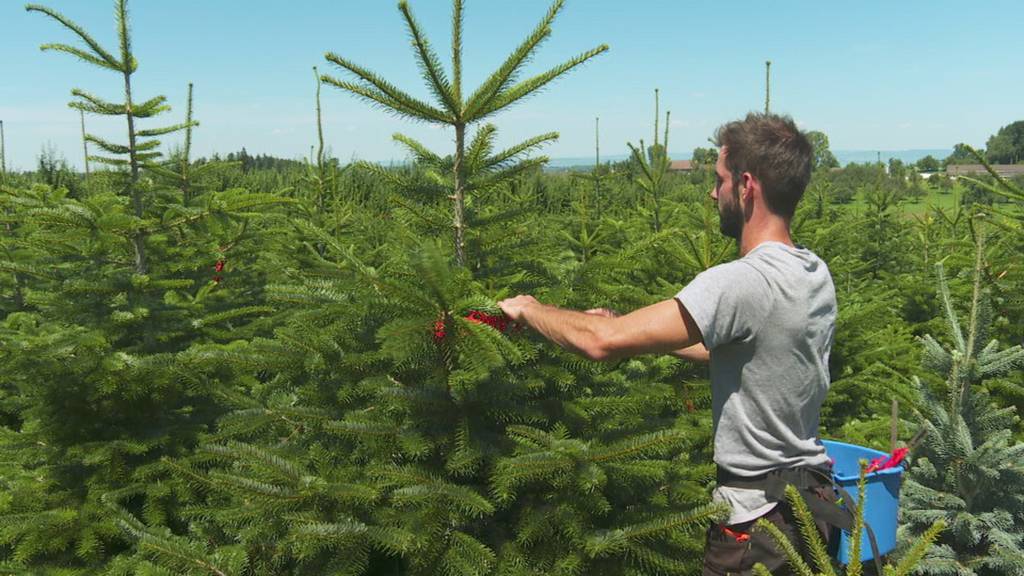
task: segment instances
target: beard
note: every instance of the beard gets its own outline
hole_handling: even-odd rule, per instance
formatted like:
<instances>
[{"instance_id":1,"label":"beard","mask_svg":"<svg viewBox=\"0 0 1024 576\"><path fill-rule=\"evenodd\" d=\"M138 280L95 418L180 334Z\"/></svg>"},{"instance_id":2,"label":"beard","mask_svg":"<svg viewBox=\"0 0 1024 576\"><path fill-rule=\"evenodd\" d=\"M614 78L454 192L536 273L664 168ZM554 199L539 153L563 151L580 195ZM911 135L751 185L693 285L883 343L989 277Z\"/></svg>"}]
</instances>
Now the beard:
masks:
<instances>
[{"instance_id":1,"label":"beard","mask_svg":"<svg viewBox=\"0 0 1024 576\"><path fill-rule=\"evenodd\" d=\"M741 236L744 222L742 209L738 203L738 194L734 196L734 202L719 208L720 224L720 231L724 236L739 240Z\"/></svg>"}]
</instances>

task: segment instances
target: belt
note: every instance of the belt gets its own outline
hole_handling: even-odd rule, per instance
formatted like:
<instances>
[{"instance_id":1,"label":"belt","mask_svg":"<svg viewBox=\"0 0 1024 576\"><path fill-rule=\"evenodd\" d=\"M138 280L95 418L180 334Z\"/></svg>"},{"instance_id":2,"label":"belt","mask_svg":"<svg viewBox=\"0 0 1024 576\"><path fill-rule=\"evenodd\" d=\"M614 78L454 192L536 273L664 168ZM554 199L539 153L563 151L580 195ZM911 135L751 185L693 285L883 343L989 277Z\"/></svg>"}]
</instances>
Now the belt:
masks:
<instances>
[{"instance_id":1,"label":"belt","mask_svg":"<svg viewBox=\"0 0 1024 576\"><path fill-rule=\"evenodd\" d=\"M716 481L719 486L726 486L738 488L764 490L769 500L780 500L784 498L786 485L791 484L797 488L803 490L817 487L833 485L831 467L805 466L773 470L766 473L754 476L741 476L728 471L718 465L716 472Z\"/></svg>"}]
</instances>

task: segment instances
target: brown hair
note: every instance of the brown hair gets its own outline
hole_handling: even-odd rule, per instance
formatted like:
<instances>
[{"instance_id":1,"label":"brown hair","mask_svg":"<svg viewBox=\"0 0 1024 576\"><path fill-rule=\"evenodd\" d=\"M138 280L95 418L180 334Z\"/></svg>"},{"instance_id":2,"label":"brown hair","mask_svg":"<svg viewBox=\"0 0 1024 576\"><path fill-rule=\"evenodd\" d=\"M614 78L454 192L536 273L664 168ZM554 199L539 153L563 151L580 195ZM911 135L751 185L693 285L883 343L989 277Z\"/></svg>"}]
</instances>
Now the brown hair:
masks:
<instances>
[{"instance_id":1,"label":"brown hair","mask_svg":"<svg viewBox=\"0 0 1024 576\"><path fill-rule=\"evenodd\" d=\"M744 120L730 122L719 127L715 134L715 145L726 148L725 165L733 177L734 186L738 186L743 172L749 172L761 182L767 207L772 213L791 219L811 177L813 148L805 134L798 129L791 117L772 114L750 113Z\"/></svg>"}]
</instances>

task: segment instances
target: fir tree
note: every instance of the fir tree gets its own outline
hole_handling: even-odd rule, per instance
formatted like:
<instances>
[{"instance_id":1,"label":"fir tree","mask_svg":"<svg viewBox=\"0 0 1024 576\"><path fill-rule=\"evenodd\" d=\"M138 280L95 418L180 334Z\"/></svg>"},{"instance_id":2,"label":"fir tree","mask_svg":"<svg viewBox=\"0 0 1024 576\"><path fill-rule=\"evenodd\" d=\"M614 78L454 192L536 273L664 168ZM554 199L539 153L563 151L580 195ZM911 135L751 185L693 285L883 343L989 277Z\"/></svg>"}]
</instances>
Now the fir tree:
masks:
<instances>
[{"instance_id":1,"label":"fir tree","mask_svg":"<svg viewBox=\"0 0 1024 576\"><path fill-rule=\"evenodd\" d=\"M191 155L192 133L194 127L199 126L199 122L193 120L193 84L189 83L187 88L186 111L186 116L183 129L185 133L184 143L181 149L172 154L168 161L151 163L147 168L155 176L164 180L181 195L181 203L186 207L197 193L195 181L197 174L193 174ZM196 168L200 172L213 169L217 163L207 163Z\"/></svg>"},{"instance_id":2,"label":"fir tree","mask_svg":"<svg viewBox=\"0 0 1024 576\"><path fill-rule=\"evenodd\" d=\"M406 0L402 0L398 5L408 28L421 74L437 101L435 105L419 100L370 71L334 53L327 53L326 59L356 77L355 83L324 75L322 80L399 116L413 120L449 126L455 130L455 147L450 170L451 178L452 222L456 262L466 264L465 241L466 220L465 213L467 185L474 175L471 151L467 153L467 128L528 97L608 48L604 45L585 52L541 74L525 80L519 80L523 68L538 48L551 35L551 25L563 6L565 0L556 0L536 28L472 94L464 97L462 77L462 48L463 0L453 0L452 33L452 54L450 78L413 15ZM474 138L476 152L484 152L482 145L488 142L495 129L488 125ZM544 135L513 147L508 150L526 150L553 137ZM406 137L397 137L404 143L430 155L423 146Z\"/></svg>"},{"instance_id":3,"label":"fir tree","mask_svg":"<svg viewBox=\"0 0 1024 576\"><path fill-rule=\"evenodd\" d=\"M126 0L118 0L115 9L119 46L119 56L115 56L100 45L81 27L58 12L47 7L33 4L26 5L26 11L41 13L55 20L80 38L86 46L82 48L60 43L43 44L40 49L67 53L89 64L118 73L122 77L124 85L124 101L119 103L105 101L81 89L72 89L72 95L77 99L69 104L72 108L98 115L124 117L127 127L127 143L123 144L106 141L94 135L87 134L85 139L112 156L96 156L91 159L105 164L128 168L128 176L123 194L131 199L135 219L144 218L146 203L139 181L141 170L161 155L155 150L161 143L154 137L168 134L185 128L186 124L150 129L138 129L135 121L150 118L170 109L163 95L141 102L133 101L131 77L139 65L132 51ZM146 234L141 230L130 235L134 251L136 274L147 274L146 247Z\"/></svg>"},{"instance_id":4,"label":"fir tree","mask_svg":"<svg viewBox=\"0 0 1024 576\"><path fill-rule=\"evenodd\" d=\"M184 133L183 145L179 148L172 148L166 159L151 162L146 165L146 171L157 182L156 191L162 193L170 193L176 196L175 200L188 212L190 207L194 209L201 198L218 188L211 176L216 172L237 165L231 162L217 161L196 163L191 157L193 129L201 125L194 119L193 104L193 84L189 83L187 87L186 109L185 120L182 124ZM221 190L227 186L220 186Z\"/></svg>"},{"instance_id":5,"label":"fir tree","mask_svg":"<svg viewBox=\"0 0 1024 576\"><path fill-rule=\"evenodd\" d=\"M602 205L601 190L601 184L603 173L602 175L600 157L600 119L595 117L595 165L591 175L594 185L594 201L599 211L597 215L599 219L601 216L600 209Z\"/></svg>"},{"instance_id":6,"label":"fir tree","mask_svg":"<svg viewBox=\"0 0 1024 576\"><path fill-rule=\"evenodd\" d=\"M139 171L156 167L156 141L149 138L170 130L134 130L134 121L165 109L162 96L133 107L129 87L137 63L131 52L125 1L115 6L122 54L119 60L104 50L84 30L49 8L29 6L61 22L86 42L88 50L55 43L43 47L73 54L90 63L120 72L127 85L124 104L105 103L76 89L75 108L128 118L130 141L125 147L87 136L88 141L111 153L127 155L129 159L107 158L119 169L120 185L72 197L66 189L39 185L16 189L5 187L0 202L12 229L5 239L1 267L15 272L14 307L0 322L0 368L6 375L4 386L15 393L0 395L5 428L0 436L0 457L12 471L0 481L3 491L18 495L0 507L0 560L25 569L95 572L129 546L102 495L112 492L125 494L123 505L156 523L172 515L174 496L167 485L150 482L163 456L188 450L198 433L218 415L220 405L215 398L223 368L189 347L196 343L244 337L246 320L266 312L265 308L224 311L221 307L225 295L246 285L228 290L212 277L217 243L228 227L236 244L245 233L245 223L259 218L257 211L286 201L278 197L237 190L207 198L202 206L183 209L178 198L164 197Z\"/></svg>"},{"instance_id":7,"label":"fir tree","mask_svg":"<svg viewBox=\"0 0 1024 576\"><path fill-rule=\"evenodd\" d=\"M307 173L303 183L312 196L309 203L312 209L309 215L311 221L317 226L329 231L337 238L341 225L350 217L350 198L342 198L340 180L350 166L339 168L338 159L328 158L324 138L321 99L322 80L315 65L313 71L316 84L315 101L316 110L317 144L315 153L307 164ZM326 248L323 243L317 243L318 255L323 256Z\"/></svg>"},{"instance_id":8,"label":"fir tree","mask_svg":"<svg viewBox=\"0 0 1024 576\"><path fill-rule=\"evenodd\" d=\"M21 310L24 306L24 291L22 275L25 271L20 268L30 268L30 263L23 255L16 257L14 253L13 240L13 233L17 223L11 217L14 211L6 208L4 214L4 235L0 241L4 254L4 271L10 273L12 281L12 298L13 310ZM0 196L6 195L12 191L6 188L7 180L5 153L5 142L2 119L0 122ZM7 306L3 306L4 312L11 309Z\"/></svg>"},{"instance_id":9,"label":"fir tree","mask_svg":"<svg viewBox=\"0 0 1024 576\"><path fill-rule=\"evenodd\" d=\"M321 100L320 96L322 84L319 73L314 65L313 70L316 83L316 113L317 135L318 146L316 156L316 176L315 181L317 193L315 202L318 212L322 214L324 211L324 204L329 188L336 180L336 173L331 175L330 180L327 175L328 165L325 156L325 150L323 130Z\"/></svg>"},{"instance_id":10,"label":"fir tree","mask_svg":"<svg viewBox=\"0 0 1024 576\"><path fill-rule=\"evenodd\" d=\"M647 201L651 204L652 222L652 227L655 233L662 231L662 210L663 198L666 192L667 178L670 162L668 154L668 140L670 120L670 112L666 112L664 137L662 142L659 142L659 90L655 89L655 111L653 144L646 150L642 138L638 147L628 143L633 161L640 169L640 174L636 181L637 185L644 191Z\"/></svg>"},{"instance_id":11,"label":"fir tree","mask_svg":"<svg viewBox=\"0 0 1024 576\"><path fill-rule=\"evenodd\" d=\"M813 518L802 496L794 487L790 486L786 488L787 501L793 509L801 540L796 545L775 525L765 520L758 520L755 527L768 533L784 553L792 573L802 576L859 576L864 574L864 566L861 560L860 548L862 544L859 538L852 540L849 554L850 562L840 569L834 559L830 557ZM890 564L883 565L883 576L908 576L918 572L923 558L929 551L946 527L940 519L928 527L896 565ZM852 533L859 534L863 530L866 478L863 467L858 486L858 505L854 507L854 520ZM763 564L757 563L753 569L753 574L760 576L772 576ZM802 550L812 557L816 570L805 561L798 550Z\"/></svg>"},{"instance_id":12,"label":"fir tree","mask_svg":"<svg viewBox=\"0 0 1024 576\"><path fill-rule=\"evenodd\" d=\"M1011 429L1017 419L1014 408L994 406L985 387L986 382L1024 365L1024 350L1019 345L1000 350L999 342L988 338L992 318L986 290L982 287L984 246L979 233L973 274L974 278L967 325L960 324L941 264L937 265L939 287L950 343L945 347L930 335L923 337L924 365L945 380L934 388L918 378L914 380L924 398L920 408L921 424L925 435L903 488L902 515L905 525L904 541L917 539L931 522L942 519L950 529L939 538L937 548L924 559L919 571L929 574L954 574L987 576L1021 574L1024 568L1024 476L1024 444L1013 441Z\"/></svg>"},{"instance_id":13,"label":"fir tree","mask_svg":"<svg viewBox=\"0 0 1024 576\"><path fill-rule=\"evenodd\" d=\"M873 273L877 276L899 270L903 263L899 260L911 252L894 249L898 242L905 241L908 228L898 209L899 205L906 199L900 187L890 185L886 180L869 187L865 187L861 192L865 202L865 232L875 238L874 242L865 244L863 256L865 261L871 263Z\"/></svg>"},{"instance_id":14,"label":"fir tree","mask_svg":"<svg viewBox=\"0 0 1024 576\"><path fill-rule=\"evenodd\" d=\"M984 166L994 180L993 184L976 178L964 177L959 178L994 194L1004 197L1019 204L1024 203L1024 190L1016 183L1007 179L999 174L995 170L984 156L969 145L961 145L980 163ZM1005 217L1010 223L1011 229L1015 231L1017 235L1024 237L1024 220L1019 211L1009 211L996 206L988 206L985 210Z\"/></svg>"},{"instance_id":15,"label":"fir tree","mask_svg":"<svg viewBox=\"0 0 1024 576\"><path fill-rule=\"evenodd\" d=\"M579 218L576 234L566 231L561 232L566 240L570 243L580 259L584 263L599 249L605 233L601 220L604 209L601 193L601 183L609 177L608 171L601 166L600 159L599 118L595 118L595 165L589 174L581 175L573 174L573 176L593 185L593 195L589 194L586 186L582 187L579 196L573 203ZM597 219L596 227L592 220Z\"/></svg>"},{"instance_id":16,"label":"fir tree","mask_svg":"<svg viewBox=\"0 0 1024 576\"><path fill-rule=\"evenodd\" d=\"M298 283L275 287L275 299L302 305L272 339L216 352L243 370L267 375L253 398L236 398L238 410L221 420L220 429L197 455L174 464L176 479L189 485L196 504L185 510L191 532L214 544L205 557L241 542L251 573L373 573L394 569L410 574L549 573L689 573L700 553L695 531L719 511L705 506L711 462L684 454L708 454L710 427L703 417L684 426L676 421L677 387L664 382L675 375L674 360L632 362L626 371L594 367L479 320L498 310L465 269L449 266L440 247L418 244L399 232L371 266L355 257L354 248L305 224L310 244L325 243L325 256ZM141 547L138 562L153 561Z\"/></svg>"},{"instance_id":17,"label":"fir tree","mask_svg":"<svg viewBox=\"0 0 1024 576\"><path fill-rule=\"evenodd\" d=\"M18 225L6 246L3 268L17 272L23 302L0 323L0 362L13 395L0 395L0 411L9 415L9 429L0 438L0 455L15 468L12 483L5 488L19 495L1 513L0 556L30 566L96 567L126 546L100 497L107 492L141 485L130 502L156 517L166 513L172 497L165 487L145 481L162 455L186 449L196 434L217 415L218 405L213 398L220 372L216 362L205 362L203 354L185 352L192 341L239 338L241 321L266 310L217 310L225 290L209 277L214 271L186 256L204 252L206 234L186 217L171 219L172 234L154 226L151 238L161 242L176 236L175 248L153 252L161 257L149 276L133 275L134 262L122 228L132 215L123 197L107 191L81 200L66 198L66 191L39 186L3 197L4 210L16 212ZM230 219L254 204L254 197L237 194L220 199L215 214ZM153 344L147 342L146 330L153 330ZM228 321L236 323L234 331L223 329Z\"/></svg>"}]
</instances>

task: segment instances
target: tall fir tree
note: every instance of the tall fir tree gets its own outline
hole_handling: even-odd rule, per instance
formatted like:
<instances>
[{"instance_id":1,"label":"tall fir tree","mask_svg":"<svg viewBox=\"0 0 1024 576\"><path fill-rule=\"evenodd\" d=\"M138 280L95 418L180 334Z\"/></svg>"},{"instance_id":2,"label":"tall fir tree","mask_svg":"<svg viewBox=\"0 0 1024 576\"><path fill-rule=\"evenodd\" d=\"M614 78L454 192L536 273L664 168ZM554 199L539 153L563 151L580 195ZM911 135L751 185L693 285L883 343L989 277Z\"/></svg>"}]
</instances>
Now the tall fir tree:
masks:
<instances>
[{"instance_id":1,"label":"tall fir tree","mask_svg":"<svg viewBox=\"0 0 1024 576\"><path fill-rule=\"evenodd\" d=\"M80 89L72 89L72 95L77 99L68 104L73 108L96 115L124 117L127 129L127 143L110 142L91 134L86 134L84 138L112 156L95 156L93 160L110 165L127 168L128 172L123 194L130 199L135 218L142 219L146 209L147 199L139 181L142 169L161 155L156 150L161 143L154 138L184 129L185 124L149 129L140 129L135 125L138 120L151 118L170 109L163 95L140 102L133 99L131 78L139 65L133 53L126 0L118 0L115 9L119 48L117 56L104 48L81 27L55 10L36 4L25 5L27 11L41 13L56 21L75 34L86 46L81 48L61 43L48 43L41 46L42 50L63 52L71 55L86 63L117 73L123 81L123 102L109 102ZM130 236L134 251L136 274L147 274L146 234L142 228Z\"/></svg>"},{"instance_id":2,"label":"tall fir tree","mask_svg":"<svg viewBox=\"0 0 1024 576\"><path fill-rule=\"evenodd\" d=\"M580 189L579 193L574 202L574 206L579 217L578 225L573 227L574 232L562 231L563 236L570 244L580 260L585 263L600 247L605 233L601 221L604 209L601 190L601 185L609 176L607 168L602 166L600 160L600 143L599 118L595 118L595 164L589 174L573 174L573 178L577 178L585 183ZM589 186L592 182L594 193L590 193Z\"/></svg>"},{"instance_id":3,"label":"tall fir tree","mask_svg":"<svg viewBox=\"0 0 1024 576\"><path fill-rule=\"evenodd\" d=\"M439 58L416 21L406 0L401 0L398 5L407 26L421 74L437 103L433 105L416 98L372 72L334 53L326 54L327 60L355 77L355 82L340 80L328 75L323 76L324 81L403 118L451 127L455 130L455 146L450 169L452 220L455 260L460 265L465 265L467 258L465 247L467 185L474 175L471 155L467 153L467 129L535 93L575 68L609 49L605 44L587 51L539 75L523 80L519 76L540 45L551 35L551 25L563 7L564 0L555 0L544 17L534 30L472 94L464 97L462 75L462 56L463 0L453 0L451 77L444 69ZM510 148L504 160L510 160L518 154L552 138L550 134L537 137ZM495 128L488 124L474 138L476 152L482 152ZM407 137L399 136L400 141L425 153L427 148ZM514 165L505 170L518 170Z\"/></svg>"},{"instance_id":4,"label":"tall fir tree","mask_svg":"<svg viewBox=\"0 0 1024 576\"><path fill-rule=\"evenodd\" d=\"M632 160L640 168L640 174L636 180L637 185L644 191L646 201L651 207L651 226L655 233L661 232L663 225L663 205L666 192L668 174L671 161L668 155L668 141L670 121L670 112L666 111L664 137L659 143L659 90L655 88L655 108L653 144L646 149L642 138L638 147L628 142Z\"/></svg>"},{"instance_id":5,"label":"tall fir tree","mask_svg":"<svg viewBox=\"0 0 1024 576\"><path fill-rule=\"evenodd\" d=\"M283 202L281 198L235 190L207 198L203 205L187 211L140 175L158 165L157 136L179 128L136 129L134 122L167 109L162 96L137 105L131 98L130 78L138 66L131 48L126 2L114 6L121 54L116 58L73 21L46 7L30 5L29 11L45 13L82 39L87 48L48 43L43 49L67 52L89 63L118 72L125 85L125 102L109 103L76 89L73 108L127 119L128 144L114 144L89 135L86 140L117 157L100 160L114 166L115 185L71 198L67 189L38 185L6 191L0 198L12 233L4 238L3 269L15 271L14 305L0 322L0 362L10 394L1 395L4 428L0 437L0 455L11 471L0 482L11 497L0 505L0 562L10 569L94 573L129 546L103 496L111 492L127 493L124 505L152 519L169 517L174 497L166 485L148 482L163 456L188 450L198 433L218 415L219 366L189 348L194 344L240 337L254 310L223 312L217 306L232 289L212 278L216 243L224 224L258 219L258 211ZM234 331L223 329L233 321Z\"/></svg>"},{"instance_id":6,"label":"tall fir tree","mask_svg":"<svg viewBox=\"0 0 1024 576\"><path fill-rule=\"evenodd\" d=\"M175 464L178 479L193 486L199 500L185 515L191 519L190 532L216 545L205 557L226 553L240 541L253 573L380 573L395 569L407 574L470 574L689 573L699 555L696 532L720 511L707 505L702 485L689 480L694 462L684 455L708 447L708 434L692 435L676 423L676 387L665 383L666 376L635 361L624 371L583 364L522 335L502 332L495 305L463 269L448 264L441 247L395 242L384 271L362 264L349 249L323 233L328 258L337 256L344 269L325 267L303 283L275 289L281 299L308 304L273 339L233 348L233 358L270 379L253 398L238 398L238 410L228 415L196 456ZM139 527L140 543L161 533ZM179 542L181 555L199 543ZM704 482L712 475L706 462L701 469Z\"/></svg>"},{"instance_id":7,"label":"tall fir tree","mask_svg":"<svg viewBox=\"0 0 1024 576\"><path fill-rule=\"evenodd\" d=\"M1024 573L1024 455L1024 443L1013 441L1012 428L1018 418L1013 407L994 406L985 384L1024 365L1024 350L1019 345L1001 349L998 340L988 340L992 318L989 298L983 286L984 266L983 237L979 232L973 274L973 286L966 325L961 326L941 264L937 265L939 290L948 331L947 346L929 335L923 337L924 365L944 380L932 385L921 379L914 380L924 399L920 411L923 440L914 453L914 460L903 489L901 512L904 522L903 541L912 541L919 537L930 523L941 519L950 528L938 539L938 545L922 562L919 571L926 574L951 574L977 576L1006 576Z\"/></svg>"}]
</instances>

